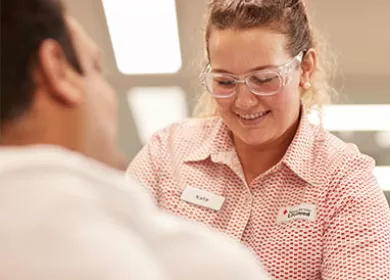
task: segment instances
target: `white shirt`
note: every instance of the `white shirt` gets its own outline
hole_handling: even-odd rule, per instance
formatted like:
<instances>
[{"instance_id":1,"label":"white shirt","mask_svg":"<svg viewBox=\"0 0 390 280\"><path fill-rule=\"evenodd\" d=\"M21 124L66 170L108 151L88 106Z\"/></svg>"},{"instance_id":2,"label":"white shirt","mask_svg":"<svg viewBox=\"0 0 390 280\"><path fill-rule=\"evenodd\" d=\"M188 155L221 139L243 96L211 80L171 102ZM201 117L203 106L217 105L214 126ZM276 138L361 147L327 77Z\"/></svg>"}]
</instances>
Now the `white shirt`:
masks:
<instances>
[{"instance_id":1,"label":"white shirt","mask_svg":"<svg viewBox=\"0 0 390 280\"><path fill-rule=\"evenodd\" d=\"M54 147L38 146L21 148L0 148L0 279L15 280L130 280L209 280L257 280L268 279L263 272L257 260L239 244L219 234L210 232L204 227L180 220L158 210L149 197L137 183L131 181L130 186L125 181L122 173L78 154Z\"/></svg>"}]
</instances>

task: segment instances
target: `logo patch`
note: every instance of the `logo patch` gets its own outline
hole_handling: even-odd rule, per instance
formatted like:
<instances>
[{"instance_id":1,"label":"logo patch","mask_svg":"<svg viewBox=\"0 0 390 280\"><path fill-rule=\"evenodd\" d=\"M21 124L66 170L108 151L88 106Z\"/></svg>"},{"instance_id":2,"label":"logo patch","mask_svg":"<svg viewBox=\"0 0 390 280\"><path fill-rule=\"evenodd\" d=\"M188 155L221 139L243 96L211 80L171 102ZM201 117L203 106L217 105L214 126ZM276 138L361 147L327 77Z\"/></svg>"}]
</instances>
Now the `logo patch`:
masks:
<instances>
[{"instance_id":1,"label":"logo patch","mask_svg":"<svg viewBox=\"0 0 390 280\"><path fill-rule=\"evenodd\" d=\"M316 220L316 206L312 204L309 204L305 203L298 206L291 206L280 208L277 219L277 223L290 222L288 221L299 220L307 220L313 222Z\"/></svg>"}]
</instances>

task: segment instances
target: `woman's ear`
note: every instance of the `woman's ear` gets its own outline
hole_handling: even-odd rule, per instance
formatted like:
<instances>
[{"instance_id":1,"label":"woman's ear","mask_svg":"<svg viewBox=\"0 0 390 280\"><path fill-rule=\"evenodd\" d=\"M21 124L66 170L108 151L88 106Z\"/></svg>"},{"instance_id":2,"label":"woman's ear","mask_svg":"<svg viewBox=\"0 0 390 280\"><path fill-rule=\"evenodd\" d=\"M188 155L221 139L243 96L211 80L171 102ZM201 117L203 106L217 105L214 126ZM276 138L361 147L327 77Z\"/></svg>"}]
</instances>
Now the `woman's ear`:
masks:
<instances>
[{"instance_id":1,"label":"woman's ear","mask_svg":"<svg viewBox=\"0 0 390 280\"><path fill-rule=\"evenodd\" d=\"M317 59L317 55L315 50L311 48L307 50L304 56L302 61L301 66L302 71L300 81L300 87L304 88L305 89L309 89L311 86L311 78L316 68Z\"/></svg>"}]
</instances>

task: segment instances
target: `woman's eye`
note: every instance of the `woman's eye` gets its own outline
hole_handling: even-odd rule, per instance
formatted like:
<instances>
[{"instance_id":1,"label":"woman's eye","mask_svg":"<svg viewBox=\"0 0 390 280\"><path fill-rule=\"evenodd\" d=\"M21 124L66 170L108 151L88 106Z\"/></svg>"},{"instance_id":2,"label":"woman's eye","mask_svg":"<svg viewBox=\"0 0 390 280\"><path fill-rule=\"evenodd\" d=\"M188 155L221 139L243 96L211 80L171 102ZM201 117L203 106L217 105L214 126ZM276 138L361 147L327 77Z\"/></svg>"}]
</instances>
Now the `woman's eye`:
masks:
<instances>
[{"instance_id":1,"label":"woman's eye","mask_svg":"<svg viewBox=\"0 0 390 280\"><path fill-rule=\"evenodd\" d=\"M217 82L221 85L233 85L234 83L234 81L230 80L221 80L223 81L219 81Z\"/></svg>"},{"instance_id":2,"label":"woman's eye","mask_svg":"<svg viewBox=\"0 0 390 280\"><path fill-rule=\"evenodd\" d=\"M253 81L259 84L264 84L270 82L277 77L272 77L262 78L254 76L252 80Z\"/></svg>"}]
</instances>

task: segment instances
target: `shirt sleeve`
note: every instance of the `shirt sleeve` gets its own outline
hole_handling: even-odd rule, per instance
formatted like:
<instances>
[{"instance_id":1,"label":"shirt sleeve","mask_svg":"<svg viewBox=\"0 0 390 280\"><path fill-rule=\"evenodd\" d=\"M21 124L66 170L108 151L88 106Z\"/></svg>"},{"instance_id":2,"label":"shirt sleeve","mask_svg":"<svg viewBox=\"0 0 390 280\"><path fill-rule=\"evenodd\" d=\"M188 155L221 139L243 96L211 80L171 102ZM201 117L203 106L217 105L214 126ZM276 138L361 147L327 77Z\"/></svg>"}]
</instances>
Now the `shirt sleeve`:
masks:
<instances>
[{"instance_id":1,"label":"shirt sleeve","mask_svg":"<svg viewBox=\"0 0 390 280\"><path fill-rule=\"evenodd\" d=\"M345 168L346 172L338 180L337 187L329 192L328 205L336 205L335 209L333 209L324 233L324 257L322 267L322 276L324 280L339 279L347 280L358 279L362 280L377 279L390 279L390 210L382 190L380 189L373 173L373 162L365 157L359 157L349 162Z\"/></svg>"},{"instance_id":2,"label":"shirt sleeve","mask_svg":"<svg viewBox=\"0 0 390 280\"><path fill-rule=\"evenodd\" d=\"M142 148L131 162L127 170L126 174L128 178L133 178L146 188L153 197L158 201L159 185L159 179L160 167L162 148L162 142L160 134L156 132L152 137L148 143Z\"/></svg>"}]
</instances>

